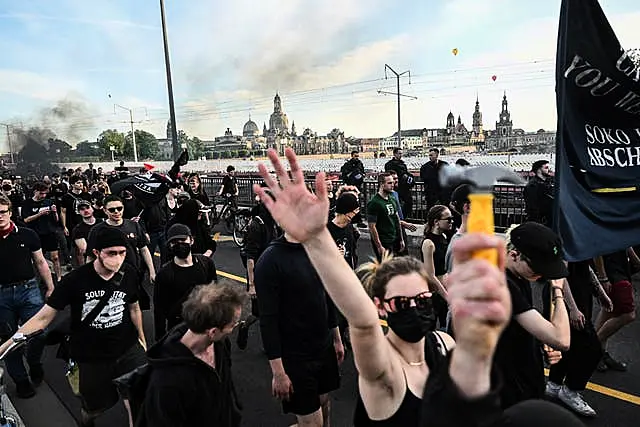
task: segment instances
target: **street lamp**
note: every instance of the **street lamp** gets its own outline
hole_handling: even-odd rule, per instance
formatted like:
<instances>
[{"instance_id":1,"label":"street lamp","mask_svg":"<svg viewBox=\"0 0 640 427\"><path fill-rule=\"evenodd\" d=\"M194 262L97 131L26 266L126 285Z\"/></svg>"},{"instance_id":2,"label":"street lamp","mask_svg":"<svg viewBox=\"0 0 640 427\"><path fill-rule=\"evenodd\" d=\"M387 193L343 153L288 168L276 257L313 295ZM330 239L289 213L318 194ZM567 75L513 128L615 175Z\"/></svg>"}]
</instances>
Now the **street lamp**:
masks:
<instances>
[{"instance_id":1,"label":"street lamp","mask_svg":"<svg viewBox=\"0 0 640 427\"><path fill-rule=\"evenodd\" d=\"M134 155L134 162L138 162L137 148L136 144L136 140L134 127L133 114L133 110L129 108L122 106L118 104L114 104L114 115L116 107L123 109L129 112L130 118L130 122L132 135L132 139Z\"/></svg>"},{"instance_id":2,"label":"street lamp","mask_svg":"<svg viewBox=\"0 0 640 427\"><path fill-rule=\"evenodd\" d=\"M109 148L111 152L112 162L115 162L114 154L115 150L115 146L111 145L110 147L109 145Z\"/></svg>"}]
</instances>

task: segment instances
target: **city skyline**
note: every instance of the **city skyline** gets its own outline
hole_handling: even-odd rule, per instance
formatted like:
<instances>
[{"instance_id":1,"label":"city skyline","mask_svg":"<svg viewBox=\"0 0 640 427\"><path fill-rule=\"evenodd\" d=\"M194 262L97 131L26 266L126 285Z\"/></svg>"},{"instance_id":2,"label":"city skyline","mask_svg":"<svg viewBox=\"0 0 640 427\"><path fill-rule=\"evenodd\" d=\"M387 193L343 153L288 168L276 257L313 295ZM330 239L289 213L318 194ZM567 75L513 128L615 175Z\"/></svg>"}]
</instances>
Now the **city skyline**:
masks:
<instances>
[{"instance_id":1,"label":"city skyline","mask_svg":"<svg viewBox=\"0 0 640 427\"><path fill-rule=\"evenodd\" d=\"M176 95L177 127L206 140L222 135L227 127L239 134L250 115L260 128L269 121L274 93L279 92L286 113L300 131L307 127L323 135L338 127L351 137L386 137L396 132L396 97L377 94L379 90L395 92L395 79L384 80L384 63L399 71L411 69L411 85L403 78L400 92L418 97L417 101L402 99L402 129L444 127L449 110L469 127L478 95L486 130L498 120L503 92L507 90L515 128L555 130L555 51L559 0L541 0L532 5L500 0L455 0L445 3L411 1L402 10L382 0L286 0L266 0L257 5L247 0L221 4L195 0L186 4L167 2L168 29ZM158 4L154 1L132 3L118 0L105 4L88 4L79 0L64 0L53 5L41 0L22 4L3 4L0 10L0 29L6 58L0 69L0 122L22 121L26 126L43 124L41 109L50 109L63 100L70 100L70 113L62 122L49 113L45 121L62 139L94 139L102 129L113 128L123 132L129 128L127 111L113 109L114 102L134 109L135 127L162 137L168 117ZM624 47L640 47L639 5L629 0L600 0ZM0 150L6 151L5 136L0 131Z\"/></svg>"}]
</instances>

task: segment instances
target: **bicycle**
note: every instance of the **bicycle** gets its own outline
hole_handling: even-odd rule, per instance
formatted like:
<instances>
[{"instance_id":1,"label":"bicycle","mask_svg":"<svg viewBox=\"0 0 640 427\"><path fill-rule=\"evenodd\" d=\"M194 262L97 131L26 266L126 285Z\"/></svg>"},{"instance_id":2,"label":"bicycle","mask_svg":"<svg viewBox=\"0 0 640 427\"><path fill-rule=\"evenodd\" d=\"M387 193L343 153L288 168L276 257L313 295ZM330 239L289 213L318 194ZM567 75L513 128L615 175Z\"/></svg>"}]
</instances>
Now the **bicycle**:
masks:
<instances>
[{"instance_id":1,"label":"bicycle","mask_svg":"<svg viewBox=\"0 0 640 427\"><path fill-rule=\"evenodd\" d=\"M202 206L200 212L204 214L204 219L209 227L213 227L223 221L226 232L232 234L234 243L238 246L242 245L245 231L249 221L250 213L249 209L238 209L234 202L234 196L228 193L222 196L215 196L224 199L219 210L214 198L214 205L210 206Z\"/></svg>"},{"instance_id":2,"label":"bicycle","mask_svg":"<svg viewBox=\"0 0 640 427\"><path fill-rule=\"evenodd\" d=\"M6 403L8 399L4 378L5 371L4 367L0 367L0 427L21 427L22 423L18 422L19 418L17 414L11 414L6 407ZM45 331L39 330L27 335L20 333L16 333L10 338L12 341L11 345L0 355L0 361L4 360L6 356L25 345L32 339L40 335Z\"/></svg>"}]
</instances>

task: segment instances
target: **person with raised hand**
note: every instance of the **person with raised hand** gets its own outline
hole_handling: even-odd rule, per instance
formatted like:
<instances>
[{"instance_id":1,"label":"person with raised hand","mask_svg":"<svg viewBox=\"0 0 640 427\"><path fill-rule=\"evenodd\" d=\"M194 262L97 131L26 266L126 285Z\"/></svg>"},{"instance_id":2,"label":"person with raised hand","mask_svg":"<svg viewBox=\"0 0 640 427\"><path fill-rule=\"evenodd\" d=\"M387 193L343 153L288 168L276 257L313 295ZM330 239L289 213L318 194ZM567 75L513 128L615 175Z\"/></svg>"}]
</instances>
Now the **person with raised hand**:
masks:
<instances>
[{"instance_id":1,"label":"person with raised hand","mask_svg":"<svg viewBox=\"0 0 640 427\"><path fill-rule=\"evenodd\" d=\"M502 425L506 415L501 411L495 383L492 379L492 362L497 342L511 315L510 297L504 274L506 252L503 240L493 236L470 234L459 239L454 248L455 265L450 278L449 299L458 340L457 344L445 333L433 333L433 315L430 300L431 295L421 263L407 257L395 258L384 257L382 261L362 268L363 278L370 292L369 296L358 278L339 252L326 227L326 218L329 207L323 173L316 174L315 195L306 188L303 174L292 149L286 149L285 154L291 169L291 180L274 150L268 150L268 156L277 176L277 180L270 176L265 164L259 164L259 171L268 187L254 186L254 191L284 230L302 244L331 298L349 322L353 352L359 376L359 401L354 426L449 426L476 425L479 420L491 420L487 425ZM497 266L471 258L474 251L493 247L500 254ZM386 317L390 330L385 337L379 322L379 316Z\"/></svg>"}]
</instances>

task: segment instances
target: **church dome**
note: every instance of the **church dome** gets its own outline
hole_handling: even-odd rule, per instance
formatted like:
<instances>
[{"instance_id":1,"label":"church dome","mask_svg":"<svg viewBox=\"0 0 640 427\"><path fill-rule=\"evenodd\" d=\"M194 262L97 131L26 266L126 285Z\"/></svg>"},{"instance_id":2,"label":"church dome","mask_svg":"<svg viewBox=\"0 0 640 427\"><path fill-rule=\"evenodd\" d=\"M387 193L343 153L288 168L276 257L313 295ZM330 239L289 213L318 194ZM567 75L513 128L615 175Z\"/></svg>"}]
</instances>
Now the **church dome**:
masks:
<instances>
[{"instance_id":1,"label":"church dome","mask_svg":"<svg viewBox=\"0 0 640 427\"><path fill-rule=\"evenodd\" d=\"M245 137L249 137L258 136L259 134L259 129L256 123L249 119L245 124L243 128L243 136Z\"/></svg>"}]
</instances>

